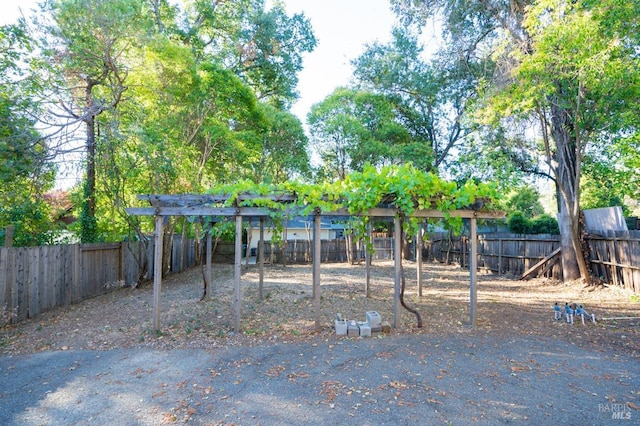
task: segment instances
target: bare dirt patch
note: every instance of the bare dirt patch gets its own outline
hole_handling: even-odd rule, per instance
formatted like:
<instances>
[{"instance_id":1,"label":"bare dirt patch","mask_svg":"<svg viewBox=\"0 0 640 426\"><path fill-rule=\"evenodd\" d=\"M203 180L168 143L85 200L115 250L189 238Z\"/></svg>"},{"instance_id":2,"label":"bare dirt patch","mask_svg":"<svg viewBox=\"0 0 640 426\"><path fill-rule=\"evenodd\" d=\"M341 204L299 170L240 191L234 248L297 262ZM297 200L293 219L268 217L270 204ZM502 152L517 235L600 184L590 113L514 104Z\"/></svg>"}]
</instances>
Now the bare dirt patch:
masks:
<instances>
[{"instance_id":1,"label":"bare dirt patch","mask_svg":"<svg viewBox=\"0 0 640 426\"><path fill-rule=\"evenodd\" d=\"M0 329L0 351L4 354L22 354L53 350L133 348L175 349L223 347L241 345L256 345L271 342L297 342L317 337L334 339L333 320L338 312L348 319L364 320L365 311L378 311L384 320L393 321L393 262L376 262L372 270L370 299L364 296L364 265L324 264L321 270L321 308L322 330L318 332L314 328L315 313L312 294L311 269L310 265L270 266L265 267L264 298L258 298L258 266L252 265L243 270L242 333L233 333L233 265L214 265L214 294L207 300L199 302L202 292L202 275L199 267L163 280L161 321L162 331L157 333L152 330L153 284L148 283L137 289L125 288L75 305L45 313L34 319ZM417 329L415 315L403 310L400 327L392 332L396 334L423 334L442 335L466 333L481 336L547 336L593 350L603 347L615 347L637 356L640 352L640 320L606 320L584 325L578 321L573 325L553 319L553 303L573 302L582 304L598 318L623 317L640 317L640 304L636 295L618 288L596 287L586 288L578 283L571 285L544 280L517 281L487 274L479 274L477 327L469 328L469 272L456 266L431 263L425 265L423 295L417 296L415 263L404 262L407 289L404 299L421 313L425 327Z\"/></svg>"}]
</instances>

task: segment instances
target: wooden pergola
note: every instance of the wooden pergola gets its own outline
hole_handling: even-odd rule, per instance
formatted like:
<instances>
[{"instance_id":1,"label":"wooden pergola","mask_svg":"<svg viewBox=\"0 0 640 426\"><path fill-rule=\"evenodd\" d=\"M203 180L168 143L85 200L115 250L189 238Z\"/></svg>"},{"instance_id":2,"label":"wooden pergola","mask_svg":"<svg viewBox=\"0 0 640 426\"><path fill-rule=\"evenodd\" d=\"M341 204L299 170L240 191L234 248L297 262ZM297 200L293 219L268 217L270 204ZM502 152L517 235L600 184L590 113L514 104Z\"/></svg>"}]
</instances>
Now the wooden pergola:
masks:
<instances>
[{"instance_id":1,"label":"wooden pergola","mask_svg":"<svg viewBox=\"0 0 640 426\"><path fill-rule=\"evenodd\" d=\"M320 276L321 254L320 226L322 217L338 217L347 218L355 216L345 208L329 211L321 211L317 209L309 215L293 207L296 199L294 194L256 195L239 195L235 201L235 207L225 206L230 198L226 195L205 195L181 194L183 195L139 195L137 199L148 202L152 207L134 207L126 209L127 213L138 216L155 216L155 226L153 324L154 330L160 330L160 320L164 219L170 216L234 218L236 228L234 274L234 327L236 332L240 332L242 291L241 280L242 245L242 229L244 220L259 221L260 227L259 257L260 279L260 289L262 289L264 272L263 237L265 222L269 220L273 212L270 208L250 207L241 207L254 199L269 199L292 207L285 210L288 217L298 217L305 216L313 221L313 255L312 280L315 316L315 327L320 330ZM477 219L504 218L504 212L475 209L470 208L445 212L434 209L416 210L411 216L419 219L457 217L470 220L470 238L471 242L470 265L470 325L474 326L476 322L477 302ZM401 271L402 223L398 208L390 207L378 207L357 215L379 219L394 220L394 257L395 263L394 286L394 329L399 327L401 310L400 297L402 276ZM206 252L206 273L211 283L211 232L207 234ZM417 256L418 293L422 296L422 256ZM370 262L366 261L366 288L368 294ZM422 234L417 234L417 247L422 246Z\"/></svg>"}]
</instances>

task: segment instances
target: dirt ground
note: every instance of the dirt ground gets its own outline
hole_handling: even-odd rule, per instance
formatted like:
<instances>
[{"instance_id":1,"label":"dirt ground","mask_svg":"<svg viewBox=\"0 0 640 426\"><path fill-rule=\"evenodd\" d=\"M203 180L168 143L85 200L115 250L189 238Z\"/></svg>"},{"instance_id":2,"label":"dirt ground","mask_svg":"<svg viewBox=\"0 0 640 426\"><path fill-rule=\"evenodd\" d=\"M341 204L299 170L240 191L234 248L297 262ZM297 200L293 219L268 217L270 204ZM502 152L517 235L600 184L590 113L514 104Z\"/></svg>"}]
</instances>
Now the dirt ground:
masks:
<instances>
[{"instance_id":1,"label":"dirt ground","mask_svg":"<svg viewBox=\"0 0 640 426\"><path fill-rule=\"evenodd\" d=\"M147 283L139 288L122 288L79 304L54 310L17 325L8 326L0 330L0 354L23 354L54 350L133 348L173 349L222 347L240 345L259 345L269 341L294 342L334 335L333 320L338 312L343 318L365 321L365 311L377 311L383 319L393 324L393 262L376 262L372 269L370 299L364 296L364 265L324 264L321 270L321 306L322 330L317 332L314 326L315 312L313 307L311 266L306 265L266 266L262 301L258 296L258 266L250 265L242 271L243 295L241 333L233 333L233 265L214 265L214 292L208 300L199 301L202 294L202 274L199 267L164 279L162 289L161 332L155 333L152 328L153 283ZM456 266L428 262L423 269L423 296L418 298L415 263L405 261L406 290L405 301L420 312L424 326L416 328L416 316L403 309L400 327L391 333L436 335L463 334L508 336L543 336L562 339L582 347L615 347L634 356L640 356L640 320L610 320L605 318L640 317L639 297L623 289L611 287L586 288L578 283L571 285L545 280L520 281L489 274L479 274L477 325L469 328L469 272ZM553 319L553 302L582 304L588 312L596 315L597 324L575 322L573 326Z\"/></svg>"},{"instance_id":2,"label":"dirt ground","mask_svg":"<svg viewBox=\"0 0 640 426\"><path fill-rule=\"evenodd\" d=\"M322 330L315 331L310 266L270 266L266 269L263 300L258 297L258 268L252 265L242 274L243 300L242 332L233 332L233 266L215 266L216 291L209 300L201 302L202 280L199 268L169 277L163 283L161 333L152 331L153 286L150 282L137 289L121 288L109 294L43 314L38 318L0 329L0 425L150 425L184 423L203 425L364 425L465 424L488 425L524 422L531 424L636 424L640 413L639 319L605 319L640 316L638 297L616 288L586 288L541 280L519 281L479 274L477 326L469 327L469 293L468 272L457 267L434 264L425 265L423 297L416 295L415 263L405 262L407 281L406 302L420 311L425 327L417 329L414 315L404 311L399 329L367 338L335 336L332 322L337 313L348 319L364 320L365 311L376 310L384 320L393 321L393 263L377 262L373 270L371 298L364 297L364 267L335 264L322 266ZM597 325L554 321L552 305L555 301L581 303L598 318Z\"/></svg>"}]
</instances>

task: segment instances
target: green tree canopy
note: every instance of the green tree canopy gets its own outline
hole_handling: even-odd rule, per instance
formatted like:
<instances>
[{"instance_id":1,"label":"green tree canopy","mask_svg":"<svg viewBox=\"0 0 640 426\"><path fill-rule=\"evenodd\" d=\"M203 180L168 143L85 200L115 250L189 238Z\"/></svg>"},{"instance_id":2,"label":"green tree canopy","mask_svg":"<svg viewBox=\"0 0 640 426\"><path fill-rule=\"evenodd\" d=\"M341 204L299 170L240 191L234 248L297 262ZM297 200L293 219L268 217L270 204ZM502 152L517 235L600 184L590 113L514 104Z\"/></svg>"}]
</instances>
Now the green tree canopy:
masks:
<instances>
[{"instance_id":1,"label":"green tree canopy","mask_svg":"<svg viewBox=\"0 0 640 426\"><path fill-rule=\"evenodd\" d=\"M35 89L33 77L25 71L31 57L34 44L25 29L24 21L14 25L0 26L0 180L0 238L4 238L4 233L7 226L13 226L13 244L19 246L43 244L52 236L46 232L53 228L50 210L43 197L44 193L52 188L55 170L50 160L47 142L36 129L34 116L39 109L32 96Z\"/></svg>"},{"instance_id":2,"label":"green tree canopy","mask_svg":"<svg viewBox=\"0 0 640 426\"><path fill-rule=\"evenodd\" d=\"M515 157L528 161L540 158L557 186L560 232L562 238L563 274L566 280L581 278L591 280L583 254L579 226L582 166L585 154L594 151L603 152L602 148L614 140L637 131L637 104L640 76L638 64L638 15L631 10L638 10L638 1L622 2L617 0L585 1L544 0L488 3L483 1L452 3L444 0L424 1L393 0L394 9L409 23L423 24L428 17L443 16L444 40L471 64L494 63L477 83L481 95L475 105L481 123L506 130L508 137L502 142L518 141L510 147ZM537 138L532 137L532 130L537 132Z\"/></svg>"},{"instance_id":3,"label":"green tree canopy","mask_svg":"<svg viewBox=\"0 0 640 426\"><path fill-rule=\"evenodd\" d=\"M512 195L509 198L506 204L509 211L520 211L525 217L530 219L544 213L544 209L540 201L540 193L533 187L528 185L516 189Z\"/></svg>"},{"instance_id":4,"label":"green tree canopy","mask_svg":"<svg viewBox=\"0 0 640 426\"><path fill-rule=\"evenodd\" d=\"M217 2L153 0L47 0L33 28L41 42L40 81L44 99L49 99L48 108L39 115L40 122L58 127L49 134L60 138L56 146L70 147L83 155L83 191L76 191L83 206L81 225L84 241L121 238L133 224L123 208L135 202L135 194L158 192L164 193L197 192L216 183L259 177L267 181L279 181L309 173L307 141L300 123L287 109L296 96L297 74L301 68L303 54L313 49L316 42L309 21L302 14L288 15L280 1L267 8L264 0L243 0L235 2Z\"/></svg>"},{"instance_id":5,"label":"green tree canopy","mask_svg":"<svg viewBox=\"0 0 640 426\"><path fill-rule=\"evenodd\" d=\"M388 44L374 43L368 46L364 53L353 61L357 84L376 94L384 95L394 106L396 123L403 127L411 141L404 144L411 147L403 160L407 157L412 158L415 165L429 171L437 171L445 166L451 158L452 150L460 148L465 138L471 131L470 127L465 125L462 119L468 99L475 93L474 77L472 73L463 74L459 68L465 65L456 55L442 54L428 60L424 58L424 46L418 41L418 37L407 28L395 27L392 32L392 41Z\"/></svg>"}]
</instances>

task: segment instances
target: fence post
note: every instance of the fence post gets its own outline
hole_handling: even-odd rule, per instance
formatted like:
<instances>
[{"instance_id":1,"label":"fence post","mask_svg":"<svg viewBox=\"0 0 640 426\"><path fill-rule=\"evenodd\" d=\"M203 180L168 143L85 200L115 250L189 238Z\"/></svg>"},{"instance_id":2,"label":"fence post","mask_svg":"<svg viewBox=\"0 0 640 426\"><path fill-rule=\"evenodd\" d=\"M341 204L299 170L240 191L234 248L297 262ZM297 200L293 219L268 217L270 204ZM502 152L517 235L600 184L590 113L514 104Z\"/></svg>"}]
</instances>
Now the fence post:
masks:
<instances>
[{"instance_id":1,"label":"fence post","mask_svg":"<svg viewBox=\"0 0 640 426\"><path fill-rule=\"evenodd\" d=\"M7 248L12 247L13 243L14 227L14 225L7 225L5 229L5 241L4 246Z\"/></svg>"},{"instance_id":2,"label":"fence post","mask_svg":"<svg viewBox=\"0 0 640 426\"><path fill-rule=\"evenodd\" d=\"M499 245L498 250L498 275L499 277L502 273L503 263L503 256L502 258L503 250L503 239L499 238L498 241Z\"/></svg>"},{"instance_id":3,"label":"fence post","mask_svg":"<svg viewBox=\"0 0 640 426\"><path fill-rule=\"evenodd\" d=\"M8 262L8 248L0 247L0 309L6 306L7 310L12 308L10 301L11 288L9 283L7 279L7 272L9 267ZM9 318L8 322L12 322L14 318Z\"/></svg>"}]
</instances>

